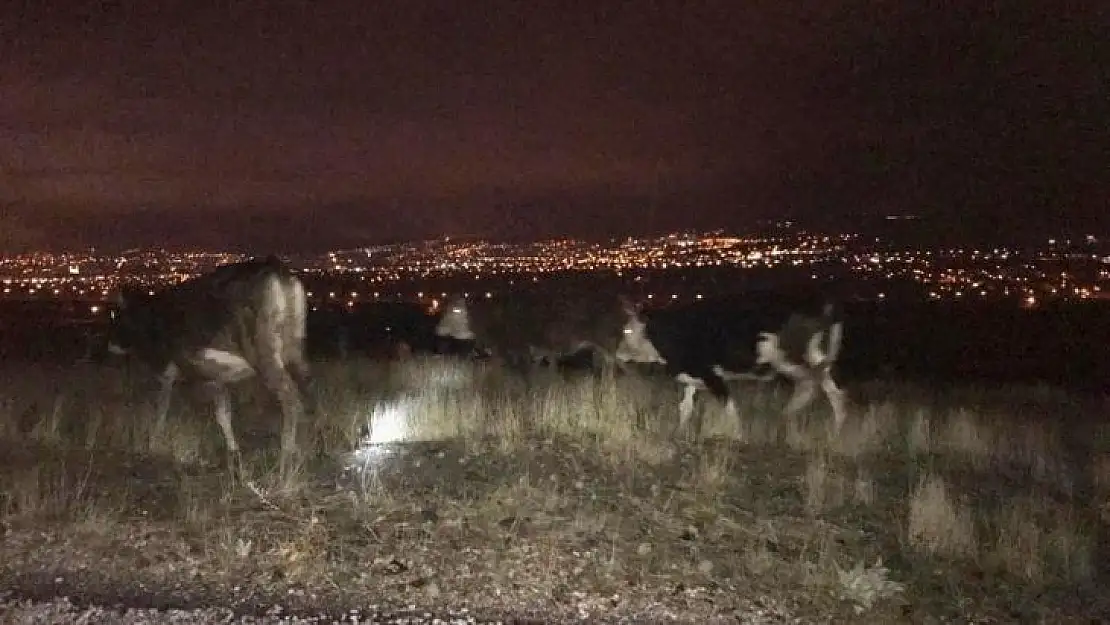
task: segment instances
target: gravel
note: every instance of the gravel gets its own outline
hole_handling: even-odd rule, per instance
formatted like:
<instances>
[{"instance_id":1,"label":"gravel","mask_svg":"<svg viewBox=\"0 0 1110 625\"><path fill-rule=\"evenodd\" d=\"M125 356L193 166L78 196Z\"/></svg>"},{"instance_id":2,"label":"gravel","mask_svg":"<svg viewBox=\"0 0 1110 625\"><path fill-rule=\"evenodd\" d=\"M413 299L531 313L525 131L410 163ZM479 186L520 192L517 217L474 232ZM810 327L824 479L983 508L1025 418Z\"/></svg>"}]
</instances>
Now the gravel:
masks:
<instances>
[{"instance_id":1,"label":"gravel","mask_svg":"<svg viewBox=\"0 0 1110 625\"><path fill-rule=\"evenodd\" d=\"M435 615L428 613L398 613L352 610L344 614L323 614L312 616L283 615L281 606L275 606L260 616L235 615L231 609L215 607L186 610L180 609L160 610L156 609L114 608L75 605L68 597L60 597L50 601L37 601L13 598L8 594L0 593L0 617L4 623L44 623L121 624L136 625L140 624L243 623L354 623L465 625L504 623L505 621L479 620L463 611Z\"/></svg>"},{"instance_id":2,"label":"gravel","mask_svg":"<svg viewBox=\"0 0 1110 625\"><path fill-rule=\"evenodd\" d=\"M546 619L542 617L510 618L493 620L476 618L466 609L436 613L418 611L386 612L370 609L312 615L287 615L281 606L274 606L260 615L238 615L228 608L212 607L192 609L151 609L74 604L68 597L57 597L46 602L14 597L10 592L0 592L0 623L31 623L54 624L63 623L136 625L141 624L242 623L346 623L351 624L370 623L408 625L528 625L544 623L597 622L622 623L672 623L683 622L674 614L662 610L658 613L614 618ZM706 625L728 624L737 625L766 625L801 622L773 609L757 608L741 613L708 619Z\"/></svg>"}]
</instances>

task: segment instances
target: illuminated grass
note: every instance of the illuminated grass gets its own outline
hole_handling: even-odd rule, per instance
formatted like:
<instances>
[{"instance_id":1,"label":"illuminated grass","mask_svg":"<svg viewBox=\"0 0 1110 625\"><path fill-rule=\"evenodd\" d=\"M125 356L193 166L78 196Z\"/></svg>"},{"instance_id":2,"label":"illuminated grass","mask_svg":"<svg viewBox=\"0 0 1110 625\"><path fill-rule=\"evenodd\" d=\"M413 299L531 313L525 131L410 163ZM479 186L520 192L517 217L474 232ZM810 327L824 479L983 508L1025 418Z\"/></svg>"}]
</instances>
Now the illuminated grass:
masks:
<instances>
[{"instance_id":1,"label":"illuminated grass","mask_svg":"<svg viewBox=\"0 0 1110 625\"><path fill-rule=\"evenodd\" d=\"M832 435L824 406L791 421L778 414L788 395L781 386L748 384L735 387L741 418L733 421L712 400L699 399L702 439L674 430L679 389L665 378L520 376L494 365L416 358L392 364L363 361L320 363L314 369L320 412L301 426L302 466L285 474L276 471L278 414L272 401L252 382L237 387L235 426L247 452L247 485L233 484L222 467L223 442L205 401L187 393L179 396L163 429L149 422L149 386L112 368L0 371L0 428L6 461L0 471L0 515L9 539L0 549L0 573L13 580L50 567L93 567L121 585L191 583L240 585L282 597L293 584L323 597L364 596L366 602L527 609L632 611L661 603L693 622L703 622L723 605L786 605L803 623L833 614L893 623L909 612L956 618L954 603L941 596L956 590L981 599L963 609L1060 621L1082 615L1071 598L1094 581L1102 497L1083 498L1079 485L1110 492L1105 450L1076 455L1064 425L1083 416L1075 401L1030 394L1021 400L1049 417L1037 420L1008 408L1024 390L961 395L962 406L940 404L912 388L890 388L873 402L856 406L839 437Z\"/></svg>"}]
</instances>

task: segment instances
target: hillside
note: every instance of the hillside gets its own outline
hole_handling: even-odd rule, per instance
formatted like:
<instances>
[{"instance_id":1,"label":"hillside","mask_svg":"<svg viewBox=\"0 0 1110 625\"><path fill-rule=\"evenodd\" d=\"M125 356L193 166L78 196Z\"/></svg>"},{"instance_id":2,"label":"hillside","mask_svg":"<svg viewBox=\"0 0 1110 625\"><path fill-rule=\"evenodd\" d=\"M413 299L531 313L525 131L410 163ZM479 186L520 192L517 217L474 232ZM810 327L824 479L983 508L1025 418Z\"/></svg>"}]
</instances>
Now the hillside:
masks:
<instances>
[{"instance_id":1,"label":"hillside","mask_svg":"<svg viewBox=\"0 0 1110 625\"><path fill-rule=\"evenodd\" d=\"M728 422L715 403L702 401L703 439L672 435L677 389L666 380L514 377L491 367L427 359L390 364L356 361L317 364L321 414L300 431L303 466L283 474L275 468L276 412L257 387L245 383L238 400L240 438L247 440L249 483L236 486L222 467L223 443L204 399L183 394L163 431L143 419L149 410L143 377L100 366L8 368L2 372L0 502L4 540L0 550L0 588L9 589L8 616L20 614L11 600L68 596L75 604L140 608L224 608L240 616L327 616L426 613L470 622L499 619L778 623L870 622L1076 622L1110 618L1099 588L1105 537L1102 503L1110 483L1110 464L1101 447L1105 401L1036 387L948 390L875 383L853 385L853 415L839 436L831 434L823 406L796 423L777 416L787 390L776 386L740 386L742 423Z\"/></svg>"}]
</instances>

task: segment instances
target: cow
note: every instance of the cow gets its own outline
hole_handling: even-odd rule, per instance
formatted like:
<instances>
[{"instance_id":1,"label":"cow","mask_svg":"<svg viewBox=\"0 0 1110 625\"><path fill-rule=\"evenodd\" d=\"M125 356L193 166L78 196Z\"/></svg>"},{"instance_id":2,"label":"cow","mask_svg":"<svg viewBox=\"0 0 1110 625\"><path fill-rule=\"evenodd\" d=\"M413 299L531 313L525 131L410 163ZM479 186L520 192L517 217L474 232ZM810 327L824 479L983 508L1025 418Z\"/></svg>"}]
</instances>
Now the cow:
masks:
<instances>
[{"instance_id":1,"label":"cow","mask_svg":"<svg viewBox=\"0 0 1110 625\"><path fill-rule=\"evenodd\" d=\"M449 300L440 315L434 329L436 353L444 356L466 358L481 360L493 355L488 346L488 341L481 341L471 325L470 316L471 307L464 296L456 296Z\"/></svg>"},{"instance_id":2,"label":"cow","mask_svg":"<svg viewBox=\"0 0 1110 625\"><path fill-rule=\"evenodd\" d=\"M615 356L621 363L640 363L660 366L684 387L683 397L679 403L680 429L692 416L696 392L706 389L722 403L730 415L737 416L736 406L726 381L739 379L771 380L777 373L794 382L794 392L783 413L791 416L810 404L819 385L831 404L838 432L845 418L844 394L833 379L831 371L841 349L843 329L840 307L828 298L806 294L789 295L767 291L747 293L739 299L723 298L646 311L641 306L623 298L626 320Z\"/></svg>"},{"instance_id":3,"label":"cow","mask_svg":"<svg viewBox=\"0 0 1110 625\"><path fill-rule=\"evenodd\" d=\"M309 313L309 333L321 355L337 356L341 359L356 356L375 358L391 358L407 349L412 352L421 353L435 351L435 319L418 304L409 302L385 301L358 304L353 306L332 307Z\"/></svg>"},{"instance_id":4,"label":"cow","mask_svg":"<svg viewBox=\"0 0 1110 625\"><path fill-rule=\"evenodd\" d=\"M622 320L617 300L573 292L546 292L522 290L499 298L476 297L471 299L455 296L445 306L435 330L441 341L455 345L467 345L472 351L495 356L511 364L530 366L540 364L567 369L582 368L604 369L615 364L612 354L616 347Z\"/></svg>"},{"instance_id":5,"label":"cow","mask_svg":"<svg viewBox=\"0 0 1110 625\"><path fill-rule=\"evenodd\" d=\"M258 375L265 387L276 396L283 414L282 457L294 450L297 423L304 413L313 408L309 393L310 375L305 354L307 300L302 282L278 258L271 256L223 266L152 295L137 295L121 291L109 332L109 351L116 354L130 354L157 372L161 378L155 416L158 424L164 424L175 383L180 379L201 381L214 399L216 419L226 440L229 462L235 470L240 467L240 450L231 422L231 405L227 385Z\"/></svg>"},{"instance_id":6,"label":"cow","mask_svg":"<svg viewBox=\"0 0 1110 625\"><path fill-rule=\"evenodd\" d=\"M529 346L530 363L542 366L562 374L568 374L603 371L618 364L612 356L612 352L607 352L595 344L584 342L570 348L570 351L560 351ZM621 372L618 366L613 372Z\"/></svg>"}]
</instances>

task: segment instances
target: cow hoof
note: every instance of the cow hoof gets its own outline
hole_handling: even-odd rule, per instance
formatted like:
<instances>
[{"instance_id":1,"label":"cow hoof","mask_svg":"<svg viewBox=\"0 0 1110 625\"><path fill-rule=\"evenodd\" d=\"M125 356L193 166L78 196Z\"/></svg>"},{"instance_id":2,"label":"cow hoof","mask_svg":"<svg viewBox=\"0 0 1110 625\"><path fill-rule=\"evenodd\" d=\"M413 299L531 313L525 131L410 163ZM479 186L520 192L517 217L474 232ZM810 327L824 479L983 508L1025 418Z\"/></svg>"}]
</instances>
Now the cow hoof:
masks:
<instances>
[{"instance_id":1,"label":"cow hoof","mask_svg":"<svg viewBox=\"0 0 1110 625\"><path fill-rule=\"evenodd\" d=\"M246 481L246 477L244 462L240 451L236 450L228 452L227 461L227 469L233 480L240 483Z\"/></svg>"}]
</instances>

